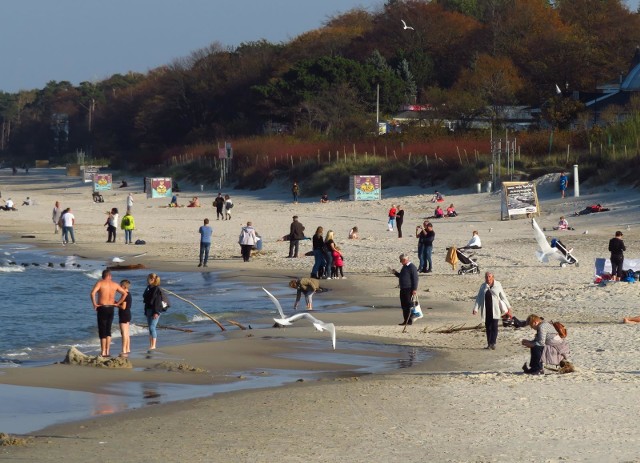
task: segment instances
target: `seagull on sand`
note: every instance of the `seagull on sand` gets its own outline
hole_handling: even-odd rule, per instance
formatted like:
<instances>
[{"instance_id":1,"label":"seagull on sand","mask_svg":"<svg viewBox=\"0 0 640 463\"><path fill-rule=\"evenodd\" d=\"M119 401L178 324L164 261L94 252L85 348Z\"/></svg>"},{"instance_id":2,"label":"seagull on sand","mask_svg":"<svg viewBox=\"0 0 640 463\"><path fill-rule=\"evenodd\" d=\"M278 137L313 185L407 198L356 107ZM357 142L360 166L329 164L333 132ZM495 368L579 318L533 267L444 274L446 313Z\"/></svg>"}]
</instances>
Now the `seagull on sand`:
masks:
<instances>
[{"instance_id":1,"label":"seagull on sand","mask_svg":"<svg viewBox=\"0 0 640 463\"><path fill-rule=\"evenodd\" d=\"M401 19L401 21L403 25L403 29L405 30L409 29L407 30L414 30L414 28L410 26L407 25L405 21Z\"/></svg>"},{"instance_id":2,"label":"seagull on sand","mask_svg":"<svg viewBox=\"0 0 640 463\"><path fill-rule=\"evenodd\" d=\"M289 317L285 317L282 307L277 298L264 288L262 288L267 294L274 304L279 314L280 318L274 318L274 321L280 325L287 326L300 319L305 318L311 321L315 328L319 331L328 331L331 335L333 348L335 351L336 341L336 334L335 325L332 323L325 323L308 313L299 313Z\"/></svg>"}]
</instances>

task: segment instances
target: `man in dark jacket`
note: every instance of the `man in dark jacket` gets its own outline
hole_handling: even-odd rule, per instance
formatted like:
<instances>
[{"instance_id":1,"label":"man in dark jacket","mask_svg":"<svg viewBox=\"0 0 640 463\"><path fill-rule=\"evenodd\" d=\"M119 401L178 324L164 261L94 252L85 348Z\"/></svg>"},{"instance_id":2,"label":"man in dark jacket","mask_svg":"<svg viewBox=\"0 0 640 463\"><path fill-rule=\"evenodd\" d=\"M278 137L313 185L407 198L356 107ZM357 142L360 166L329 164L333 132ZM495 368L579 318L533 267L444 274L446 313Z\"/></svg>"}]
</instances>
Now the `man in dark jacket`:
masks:
<instances>
[{"instance_id":1,"label":"man in dark jacket","mask_svg":"<svg viewBox=\"0 0 640 463\"><path fill-rule=\"evenodd\" d=\"M608 249L611 253L610 259L612 270L611 274L613 281L618 281L621 279L623 267L624 256L623 252L627 250L622 239L623 234L620 230L615 232L615 237L610 240Z\"/></svg>"},{"instance_id":2,"label":"man in dark jacket","mask_svg":"<svg viewBox=\"0 0 640 463\"><path fill-rule=\"evenodd\" d=\"M299 241L304 238L304 232L305 228L298 220L298 216L293 216L293 222L291 223L290 230L289 239L290 241L288 258L297 258L299 249Z\"/></svg>"},{"instance_id":3,"label":"man in dark jacket","mask_svg":"<svg viewBox=\"0 0 640 463\"><path fill-rule=\"evenodd\" d=\"M400 299L404 320L400 325L412 325L411 315L411 311L413 304L412 298L416 295L418 287L418 271L416 267L405 254L400 254L399 259L402 264L402 268L400 272L393 270L394 275L399 278L400 294Z\"/></svg>"},{"instance_id":4,"label":"man in dark jacket","mask_svg":"<svg viewBox=\"0 0 640 463\"><path fill-rule=\"evenodd\" d=\"M220 220L220 217L224 218L223 208L225 203L225 200L221 193L219 192L216 198L214 199L213 204L216 208L217 216L217 220Z\"/></svg>"}]
</instances>

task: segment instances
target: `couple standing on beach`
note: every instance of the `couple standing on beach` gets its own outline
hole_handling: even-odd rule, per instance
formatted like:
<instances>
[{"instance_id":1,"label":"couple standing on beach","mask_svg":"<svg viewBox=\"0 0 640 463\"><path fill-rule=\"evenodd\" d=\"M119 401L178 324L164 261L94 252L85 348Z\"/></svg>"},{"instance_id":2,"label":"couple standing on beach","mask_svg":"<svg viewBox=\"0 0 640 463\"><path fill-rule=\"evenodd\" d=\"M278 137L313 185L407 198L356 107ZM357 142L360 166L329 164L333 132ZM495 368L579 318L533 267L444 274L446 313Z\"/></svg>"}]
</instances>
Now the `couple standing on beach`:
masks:
<instances>
[{"instance_id":1,"label":"couple standing on beach","mask_svg":"<svg viewBox=\"0 0 640 463\"><path fill-rule=\"evenodd\" d=\"M107 269L102 272L102 279L95 284L91 292L91 299L93 307L97 314L97 322L101 348L101 357L110 357L111 329L114 317L114 311L115 307L119 307L119 322L122 338L122 351L120 356L127 357L130 351L130 347L129 324L131 320L131 307L132 299L128 290L130 286L130 280L122 280L120 284L113 281L111 271ZM116 302L116 294L120 294L120 298Z\"/></svg>"}]
</instances>

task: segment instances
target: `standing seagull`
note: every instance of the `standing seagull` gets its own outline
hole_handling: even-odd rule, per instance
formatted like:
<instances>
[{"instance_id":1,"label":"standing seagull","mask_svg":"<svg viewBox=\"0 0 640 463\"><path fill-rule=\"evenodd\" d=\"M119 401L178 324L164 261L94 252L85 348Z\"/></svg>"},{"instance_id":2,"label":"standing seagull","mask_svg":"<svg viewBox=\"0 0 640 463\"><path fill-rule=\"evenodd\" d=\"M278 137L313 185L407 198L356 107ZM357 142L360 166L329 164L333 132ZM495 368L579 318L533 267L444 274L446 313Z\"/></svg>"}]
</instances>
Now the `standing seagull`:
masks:
<instances>
[{"instance_id":1,"label":"standing seagull","mask_svg":"<svg viewBox=\"0 0 640 463\"><path fill-rule=\"evenodd\" d=\"M409 29L410 30L414 30L414 28L410 26L407 25L405 21L401 19L401 21L403 25L403 29L405 30Z\"/></svg>"}]
</instances>

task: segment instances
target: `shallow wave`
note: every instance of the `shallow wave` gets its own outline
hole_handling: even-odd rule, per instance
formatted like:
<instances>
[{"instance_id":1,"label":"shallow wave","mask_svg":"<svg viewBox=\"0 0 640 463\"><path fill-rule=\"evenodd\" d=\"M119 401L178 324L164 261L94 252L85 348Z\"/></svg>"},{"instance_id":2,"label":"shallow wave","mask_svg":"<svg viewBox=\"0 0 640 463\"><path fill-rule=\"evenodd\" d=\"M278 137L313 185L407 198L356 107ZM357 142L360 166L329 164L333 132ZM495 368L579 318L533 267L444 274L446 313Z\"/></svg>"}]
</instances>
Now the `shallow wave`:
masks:
<instances>
[{"instance_id":1,"label":"shallow wave","mask_svg":"<svg viewBox=\"0 0 640 463\"><path fill-rule=\"evenodd\" d=\"M9 266L1 266L0 268L0 272L10 273L11 272L24 272L25 268L21 266L16 265L13 265Z\"/></svg>"}]
</instances>

